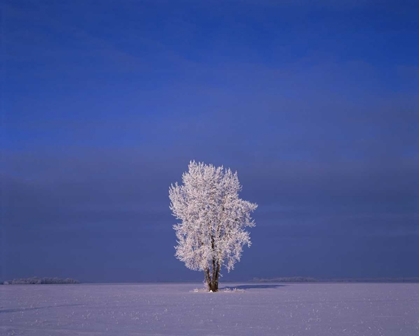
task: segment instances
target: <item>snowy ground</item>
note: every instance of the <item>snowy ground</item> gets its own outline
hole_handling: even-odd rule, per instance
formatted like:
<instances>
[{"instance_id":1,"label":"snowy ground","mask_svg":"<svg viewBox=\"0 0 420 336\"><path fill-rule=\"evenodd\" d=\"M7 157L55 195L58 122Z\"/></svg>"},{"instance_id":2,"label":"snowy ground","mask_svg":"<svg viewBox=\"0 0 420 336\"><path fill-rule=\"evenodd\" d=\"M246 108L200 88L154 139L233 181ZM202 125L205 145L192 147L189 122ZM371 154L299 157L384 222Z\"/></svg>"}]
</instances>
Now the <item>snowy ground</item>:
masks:
<instances>
[{"instance_id":1,"label":"snowy ground","mask_svg":"<svg viewBox=\"0 0 420 336\"><path fill-rule=\"evenodd\" d=\"M194 292L194 288L202 288L202 284L106 285L83 284L79 285L18 285L0 286L0 335L26 335L37 336L60 335L222 335L318 335L322 336L335 335L419 335L419 319L418 284L359 284L225 284L220 287L240 288L244 291L211 293Z\"/></svg>"}]
</instances>

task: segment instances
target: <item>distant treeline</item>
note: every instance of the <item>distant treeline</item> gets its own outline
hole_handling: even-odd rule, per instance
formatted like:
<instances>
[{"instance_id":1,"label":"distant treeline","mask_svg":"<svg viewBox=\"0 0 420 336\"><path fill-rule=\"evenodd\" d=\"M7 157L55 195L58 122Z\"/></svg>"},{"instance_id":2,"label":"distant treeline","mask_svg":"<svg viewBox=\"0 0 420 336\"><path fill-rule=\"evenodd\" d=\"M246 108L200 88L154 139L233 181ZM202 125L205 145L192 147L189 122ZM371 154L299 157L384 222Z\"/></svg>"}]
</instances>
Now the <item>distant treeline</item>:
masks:
<instances>
[{"instance_id":1,"label":"distant treeline","mask_svg":"<svg viewBox=\"0 0 420 336\"><path fill-rule=\"evenodd\" d=\"M367 283L365 282L372 283L418 283L420 279L416 277L396 278L345 278L323 278L319 279L310 277L302 277L289 277L267 278L269 279L261 278L254 278L253 281L256 282L343 282L347 283L362 282Z\"/></svg>"},{"instance_id":2,"label":"distant treeline","mask_svg":"<svg viewBox=\"0 0 420 336\"><path fill-rule=\"evenodd\" d=\"M15 279L8 281L6 281L2 284L6 285L25 284L77 284L80 282L76 280L69 278L64 278L66 279L54 277L53 278L49 277L37 278L39 277L30 277L32 278L27 278Z\"/></svg>"}]
</instances>

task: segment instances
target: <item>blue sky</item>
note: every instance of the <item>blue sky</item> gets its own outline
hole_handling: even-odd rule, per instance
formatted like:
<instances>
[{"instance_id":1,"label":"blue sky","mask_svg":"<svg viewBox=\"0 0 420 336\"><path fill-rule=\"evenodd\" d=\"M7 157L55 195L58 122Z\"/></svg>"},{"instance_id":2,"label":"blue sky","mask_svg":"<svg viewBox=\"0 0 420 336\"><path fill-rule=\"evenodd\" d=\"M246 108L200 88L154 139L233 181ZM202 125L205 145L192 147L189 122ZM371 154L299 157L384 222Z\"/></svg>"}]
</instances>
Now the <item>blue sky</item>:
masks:
<instances>
[{"instance_id":1,"label":"blue sky","mask_svg":"<svg viewBox=\"0 0 420 336\"><path fill-rule=\"evenodd\" d=\"M2 1L2 104L0 177L2 182L2 277L6 279L23 276L70 276L85 281L128 281L201 280L201 274L187 270L174 256L175 235L171 227L175 222L169 211L168 186L179 180L190 159L237 169L243 188L243 198L260 204L254 216L258 226L250 231L254 246L245 250L243 259L231 274L224 274L225 280L245 280L255 277L295 276L334 277L396 277L418 276L418 3L414 1L270 1L7 1Z\"/></svg>"}]
</instances>

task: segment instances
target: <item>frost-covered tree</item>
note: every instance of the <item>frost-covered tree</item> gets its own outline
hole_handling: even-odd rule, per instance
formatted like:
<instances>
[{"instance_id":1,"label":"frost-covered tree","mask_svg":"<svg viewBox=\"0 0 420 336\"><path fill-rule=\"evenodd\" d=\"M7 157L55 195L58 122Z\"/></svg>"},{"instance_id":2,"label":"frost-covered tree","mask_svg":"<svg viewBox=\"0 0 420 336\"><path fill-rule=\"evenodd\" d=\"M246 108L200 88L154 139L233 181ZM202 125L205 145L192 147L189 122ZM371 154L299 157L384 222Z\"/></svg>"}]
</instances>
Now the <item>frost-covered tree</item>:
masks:
<instances>
[{"instance_id":1,"label":"frost-covered tree","mask_svg":"<svg viewBox=\"0 0 420 336\"><path fill-rule=\"evenodd\" d=\"M175 256L184 263L190 269L204 272L205 282L209 291L217 292L221 268L225 267L228 272L233 269L236 262L240 260L243 245L251 245L249 232L245 231L245 227L251 227L256 226L250 215L257 207L257 205L240 199L238 194L241 189L237 174L230 170L192 161L188 167L188 171L182 175L182 185L171 185L169 190L170 208L174 216L181 222L173 226L176 233L177 243Z\"/></svg>"}]
</instances>

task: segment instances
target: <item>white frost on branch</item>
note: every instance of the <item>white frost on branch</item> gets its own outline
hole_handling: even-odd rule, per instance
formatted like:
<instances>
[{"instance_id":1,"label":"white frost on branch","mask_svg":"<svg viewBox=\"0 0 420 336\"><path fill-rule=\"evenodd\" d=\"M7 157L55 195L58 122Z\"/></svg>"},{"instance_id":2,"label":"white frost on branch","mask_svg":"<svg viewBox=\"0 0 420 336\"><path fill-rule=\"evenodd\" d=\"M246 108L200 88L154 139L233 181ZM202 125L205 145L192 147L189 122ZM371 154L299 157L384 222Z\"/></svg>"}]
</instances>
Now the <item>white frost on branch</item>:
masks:
<instances>
[{"instance_id":1,"label":"white frost on branch","mask_svg":"<svg viewBox=\"0 0 420 336\"><path fill-rule=\"evenodd\" d=\"M226 267L228 272L233 269L236 262L240 260L243 245L251 245L250 235L244 228L256 226L250 215L257 207L257 205L240 199L238 194L241 188L236 172L232 173L231 169L226 169L192 161L189 165L188 170L182 177L182 185L171 185L169 190L170 208L174 216L181 222L173 226L177 236L176 256L179 260L183 261L189 269L204 271L212 267L215 262L221 267Z\"/></svg>"}]
</instances>

